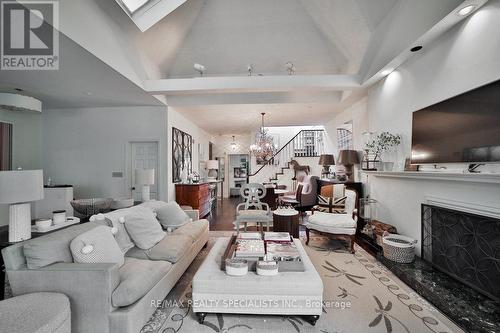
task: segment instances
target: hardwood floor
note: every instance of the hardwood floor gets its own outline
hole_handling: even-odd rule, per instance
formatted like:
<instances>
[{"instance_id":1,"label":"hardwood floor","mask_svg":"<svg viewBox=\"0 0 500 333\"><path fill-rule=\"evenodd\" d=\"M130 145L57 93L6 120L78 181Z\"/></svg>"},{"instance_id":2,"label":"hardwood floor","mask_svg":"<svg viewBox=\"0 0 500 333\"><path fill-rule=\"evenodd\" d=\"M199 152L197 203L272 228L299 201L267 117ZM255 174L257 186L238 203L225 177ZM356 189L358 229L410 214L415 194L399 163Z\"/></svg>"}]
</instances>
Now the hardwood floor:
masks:
<instances>
[{"instance_id":1,"label":"hardwood floor","mask_svg":"<svg viewBox=\"0 0 500 333\"><path fill-rule=\"evenodd\" d=\"M241 202L241 198L225 198L217 201L217 209L213 210L212 214L206 218L210 221L210 231L232 231L234 226L233 223L235 219L236 207Z\"/></svg>"}]
</instances>

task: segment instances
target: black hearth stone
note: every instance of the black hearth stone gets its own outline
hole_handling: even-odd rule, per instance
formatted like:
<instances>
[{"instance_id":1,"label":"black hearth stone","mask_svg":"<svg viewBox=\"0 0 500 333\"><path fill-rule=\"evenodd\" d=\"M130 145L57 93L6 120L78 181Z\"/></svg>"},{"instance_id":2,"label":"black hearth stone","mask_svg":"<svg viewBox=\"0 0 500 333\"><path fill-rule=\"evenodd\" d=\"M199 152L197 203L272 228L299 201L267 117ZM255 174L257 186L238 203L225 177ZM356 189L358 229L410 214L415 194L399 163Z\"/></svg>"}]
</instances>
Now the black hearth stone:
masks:
<instances>
[{"instance_id":1,"label":"black hearth stone","mask_svg":"<svg viewBox=\"0 0 500 333\"><path fill-rule=\"evenodd\" d=\"M496 303L480 293L438 270L433 268L431 264L417 257L414 263L408 264L401 264L393 262L385 258L381 252L377 256L378 260L382 263L400 279L431 303L464 330L468 332L481 332L496 333L500 332L500 304Z\"/></svg>"}]
</instances>

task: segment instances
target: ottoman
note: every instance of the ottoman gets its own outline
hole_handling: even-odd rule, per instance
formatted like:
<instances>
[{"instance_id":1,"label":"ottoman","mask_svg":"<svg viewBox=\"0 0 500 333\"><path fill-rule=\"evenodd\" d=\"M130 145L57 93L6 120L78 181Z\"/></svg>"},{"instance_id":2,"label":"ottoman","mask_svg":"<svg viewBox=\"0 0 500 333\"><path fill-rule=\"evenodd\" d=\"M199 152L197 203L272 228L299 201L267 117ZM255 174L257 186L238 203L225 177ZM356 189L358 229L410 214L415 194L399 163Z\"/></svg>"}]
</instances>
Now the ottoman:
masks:
<instances>
[{"instance_id":1,"label":"ottoman","mask_svg":"<svg viewBox=\"0 0 500 333\"><path fill-rule=\"evenodd\" d=\"M33 333L71 333L71 319L70 304L68 299L64 294L42 292L23 295L8 299L0 302L0 333L10 333L14 332Z\"/></svg>"},{"instance_id":2,"label":"ottoman","mask_svg":"<svg viewBox=\"0 0 500 333\"><path fill-rule=\"evenodd\" d=\"M251 271L242 277L230 276L220 269L220 265L224 251L230 239L226 238L219 238L193 278L193 312L197 314L199 322L203 323L205 316L210 313L260 314L265 315L297 315L304 316L313 326L322 312L323 288L322 281L306 253L299 239L294 240L305 267L305 272L281 272L276 276L260 276Z\"/></svg>"}]
</instances>

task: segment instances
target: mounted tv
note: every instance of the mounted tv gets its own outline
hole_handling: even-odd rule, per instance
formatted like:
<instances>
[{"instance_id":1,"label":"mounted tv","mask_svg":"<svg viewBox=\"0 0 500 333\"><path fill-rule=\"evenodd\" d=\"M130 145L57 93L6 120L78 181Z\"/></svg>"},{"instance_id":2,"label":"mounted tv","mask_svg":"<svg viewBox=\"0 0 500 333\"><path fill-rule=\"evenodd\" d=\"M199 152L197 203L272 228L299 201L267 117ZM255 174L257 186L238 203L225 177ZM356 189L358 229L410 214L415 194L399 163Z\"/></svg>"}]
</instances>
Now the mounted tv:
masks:
<instances>
[{"instance_id":1,"label":"mounted tv","mask_svg":"<svg viewBox=\"0 0 500 333\"><path fill-rule=\"evenodd\" d=\"M475 163L500 162L500 80L433 105L413 113L412 138L412 149L411 164L462 163Z\"/></svg>"}]
</instances>

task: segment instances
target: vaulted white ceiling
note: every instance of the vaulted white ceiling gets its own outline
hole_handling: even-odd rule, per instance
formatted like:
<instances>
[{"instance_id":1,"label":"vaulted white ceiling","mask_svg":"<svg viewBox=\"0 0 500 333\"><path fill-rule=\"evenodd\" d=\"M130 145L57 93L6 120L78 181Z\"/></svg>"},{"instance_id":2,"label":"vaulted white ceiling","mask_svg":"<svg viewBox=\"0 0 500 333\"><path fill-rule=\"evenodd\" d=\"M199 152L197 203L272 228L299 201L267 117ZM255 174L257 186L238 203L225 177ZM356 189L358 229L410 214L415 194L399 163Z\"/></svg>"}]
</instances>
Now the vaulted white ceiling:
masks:
<instances>
[{"instance_id":1,"label":"vaulted white ceiling","mask_svg":"<svg viewBox=\"0 0 500 333\"><path fill-rule=\"evenodd\" d=\"M333 115L362 97L366 88L381 78L384 67L396 68L413 54L408 50L416 43L426 44L458 22L457 8L473 2L480 6L488 0L186 0L159 0L155 3L170 2L175 9L142 32L115 0L69 0L60 2L60 31L76 45L64 42L60 61L66 64L60 73L9 73L0 78L0 86L31 86L32 94L47 99L52 107L88 104L94 106L113 104L122 100L124 105L137 104L155 105L160 102L153 95L183 113L207 131L215 133L234 133L235 129L246 130L251 119L258 119L261 110L269 113L268 125L316 125L329 121ZM284 64L289 60L296 66L296 76L287 77ZM193 68L195 62L207 67L204 78L199 78ZM89 63L92 56L99 60L95 66L78 69L78 63ZM254 68L253 78L247 78L247 67L251 63ZM81 93L92 86L94 99Z\"/></svg>"},{"instance_id":2,"label":"vaulted white ceiling","mask_svg":"<svg viewBox=\"0 0 500 333\"><path fill-rule=\"evenodd\" d=\"M288 61L294 63L298 74L322 74L357 73L370 39L371 33L397 2L397 0L251 0L189 0L153 27L143 33L136 31L133 37L135 44L159 67L164 78L194 77L193 64L197 62L207 66L207 76L246 75L247 64L254 64L255 72L267 75L285 74L284 64Z\"/></svg>"}]
</instances>

